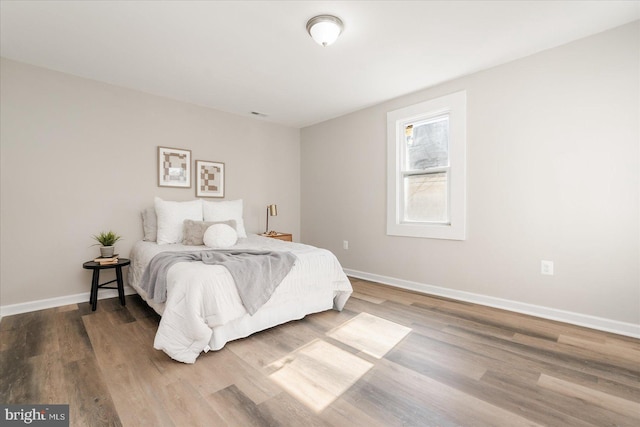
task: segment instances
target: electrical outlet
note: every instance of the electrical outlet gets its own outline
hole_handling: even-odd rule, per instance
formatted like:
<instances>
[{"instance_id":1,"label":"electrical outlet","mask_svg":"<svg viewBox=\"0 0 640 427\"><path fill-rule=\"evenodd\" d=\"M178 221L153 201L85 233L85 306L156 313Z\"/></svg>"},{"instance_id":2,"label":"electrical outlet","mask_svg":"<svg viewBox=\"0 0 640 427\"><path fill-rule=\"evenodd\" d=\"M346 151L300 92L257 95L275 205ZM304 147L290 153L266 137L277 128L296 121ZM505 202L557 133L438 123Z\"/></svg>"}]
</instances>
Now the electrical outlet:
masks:
<instances>
[{"instance_id":1,"label":"electrical outlet","mask_svg":"<svg viewBox=\"0 0 640 427\"><path fill-rule=\"evenodd\" d=\"M553 261L543 260L541 260L541 274L544 275L554 275L554 265Z\"/></svg>"},{"instance_id":2,"label":"electrical outlet","mask_svg":"<svg viewBox=\"0 0 640 427\"><path fill-rule=\"evenodd\" d=\"M344 240L343 243L343 248L344 250L348 250L349 248L349 242L346 240Z\"/></svg>"}]
</instances>

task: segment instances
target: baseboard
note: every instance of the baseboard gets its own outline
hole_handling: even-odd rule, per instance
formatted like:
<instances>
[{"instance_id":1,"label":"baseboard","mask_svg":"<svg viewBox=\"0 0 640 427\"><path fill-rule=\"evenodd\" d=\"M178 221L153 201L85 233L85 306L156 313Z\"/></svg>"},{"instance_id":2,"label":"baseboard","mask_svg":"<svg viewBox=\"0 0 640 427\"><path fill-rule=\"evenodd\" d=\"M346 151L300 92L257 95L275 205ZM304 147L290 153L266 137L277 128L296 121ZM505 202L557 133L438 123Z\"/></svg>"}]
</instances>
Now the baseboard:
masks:
<instances>
[{"instance_id":1,"label":"baseboard","mask_svg":"<svg viewBox=\"0 0 640 427\"><path fill-rule=\"evenodd\" d=\"M72 304L88 302L90 297L90 292L86 292L78 294L33 301L3 306L0 306L0 319L6 316L30 312ZM98 299L103 299L117 297L118 295L117 290L113 289L105 289L99 291ZM134 289L128 286L124 286L125 295L135 294L137 292Z\"/></svg>"},{"instance_id":2,"label":"baseboard","mask_svg":"<svg viewBox=\"0 0 640 427\"><path fill-rule=\"evenodd\" d=\"M498 308L520 313L604 331L640 339L640 325L572 312L499 298L452 289L435 286L349 269L344 269L345 273L349 276L422 293L445 297L457 300Z\"/></svg>"},{"instance_id":3,"label":"baseboard","mask_svg":"<svg viewBox=\"0 0 640 427\"><path fill-rule=\"evenodd\" d=\"M590 328L636 338L640 338L640 325L546 307L457 290L389 277L345 268L345 273L352 277L380 283L422 293L435 295L497 308ZM6 316L51 308L78 303L89 302L89 292L4 306L0 306L0 319ZM117 290L107 289L99 291L99 299L118 297ZM125 285L125 295L131 295L137 292L132 288Z\"/></svg>"}]
</instances>

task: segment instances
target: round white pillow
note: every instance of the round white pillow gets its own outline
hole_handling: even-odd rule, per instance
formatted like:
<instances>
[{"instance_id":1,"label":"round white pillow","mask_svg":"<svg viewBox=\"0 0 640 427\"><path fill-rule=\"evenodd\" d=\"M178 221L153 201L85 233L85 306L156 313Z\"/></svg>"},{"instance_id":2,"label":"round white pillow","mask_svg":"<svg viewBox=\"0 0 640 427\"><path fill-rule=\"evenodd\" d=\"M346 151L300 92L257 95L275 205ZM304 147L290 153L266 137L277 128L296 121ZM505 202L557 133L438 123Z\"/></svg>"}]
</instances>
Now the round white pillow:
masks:
<instances>
[{"instance_id":1,"label":"round white pillow","mask_svg":"<svg viewBox=\"0 0 640 427\"><path fill-rule=\"evenodd\" d=\"M224 224L214 224L207 228L204 234L203 239L204 244L208 247L215 248L227 248L235 245L238 239L238 235L235 229L228 225Z\"/></svg>"}]
</instances>

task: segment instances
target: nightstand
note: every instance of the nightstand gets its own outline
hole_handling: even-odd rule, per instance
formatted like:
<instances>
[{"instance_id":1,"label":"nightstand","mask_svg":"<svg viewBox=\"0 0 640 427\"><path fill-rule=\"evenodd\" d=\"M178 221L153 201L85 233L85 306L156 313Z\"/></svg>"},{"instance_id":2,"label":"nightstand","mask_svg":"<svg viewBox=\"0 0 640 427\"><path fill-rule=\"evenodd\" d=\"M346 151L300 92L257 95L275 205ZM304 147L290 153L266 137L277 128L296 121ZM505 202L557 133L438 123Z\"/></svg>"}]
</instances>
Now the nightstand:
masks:
<instances>
[{"instance_id":1,"label":"nightstand","mask_svg":"<svg viewBox=\"0 0 640 427\"><path fill-rule=\"evenodd\" d=\"M292 242L292 234L278 232L276 235L261 234L262 236L276 239L284 241Z\"/></svg>"},{"instance_id":2,"label":"nightstand","mask_svg":"<svg viewBox=\"0 0 640 427\"><path fill-rule=\"evenodd\" d=\"M102 265L94 261L90 261L83 263L83 268L88 269L93 271L92 280L92 284L90 296L90 303L92 307L92 311L95 311L97 306L98 292L98 288L117 289L121 305L126 305L125 299L123 282L122 267L130 265L130 260L125 258L120 258L116 264ZM102 284L99 284L100 271L106 269L111 269L115 267L116 273L116 279ZM118 287L110 287L104 286L116 282Z\"/></svg>"}]
</instances>

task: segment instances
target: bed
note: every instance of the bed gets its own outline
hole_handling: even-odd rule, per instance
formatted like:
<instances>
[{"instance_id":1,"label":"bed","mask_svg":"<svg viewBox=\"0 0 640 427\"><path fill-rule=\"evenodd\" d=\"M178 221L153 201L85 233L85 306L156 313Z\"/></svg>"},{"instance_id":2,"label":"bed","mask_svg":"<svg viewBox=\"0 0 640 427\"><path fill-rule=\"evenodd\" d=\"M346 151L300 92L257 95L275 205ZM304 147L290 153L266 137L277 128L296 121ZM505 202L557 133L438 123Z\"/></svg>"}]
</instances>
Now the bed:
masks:
<instances>
[{"instance_id":1,"label":"bed","mask_svg":"<svg viewBox=\"0 0 640 427\"><path fill-rule=\"evenodd\" d=\"M342 310L352 291L351 285L334 254L327 250L299 243L286 242L249 233L246 238L240 238L232 248L237 250L272 251L287 251L293 253L296 258L294 265L265 304L251 316L244 307L229 270L220 265L208 265L201 262L180 262L170 267L166 274L167 298L164 303L157 303L141 288L141 280L145 270L154 256L163 252L174 251L194 251L211 250L205 246L186 245L182 243L163 244L147 241L137 241L130 254L131 264L128 277L129 283L139 294L161 317L154 343L155 348L163 351L175 360L186 363L193 363L202 352L220 349L228 342L289 321L300 319L306 315L331 309Z\"/></svg>"}]
</instances>

